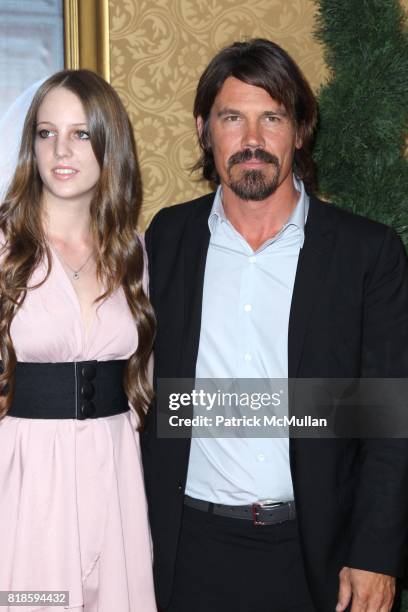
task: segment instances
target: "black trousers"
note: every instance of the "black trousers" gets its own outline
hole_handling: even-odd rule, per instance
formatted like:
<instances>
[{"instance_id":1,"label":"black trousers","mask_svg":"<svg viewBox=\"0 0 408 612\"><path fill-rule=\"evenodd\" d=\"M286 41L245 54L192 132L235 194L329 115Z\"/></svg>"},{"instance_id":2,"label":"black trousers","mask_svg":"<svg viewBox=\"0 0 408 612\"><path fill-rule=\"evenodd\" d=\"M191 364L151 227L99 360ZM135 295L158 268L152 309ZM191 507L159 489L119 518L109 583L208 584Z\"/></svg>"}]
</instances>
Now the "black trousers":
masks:
<instances>
[{"instance_id":1,"label":"black trousers","mask_svg":"<svg viewBox=\"0 0 408 612\"><path fill-rule=\"evenodd\" d=\"M314 612L306 582L299 544L296 520L275 525L255 526L249 521L219 516L185 507L177 560L173 596L166 612Z\"/></svg>"}]
</instances>

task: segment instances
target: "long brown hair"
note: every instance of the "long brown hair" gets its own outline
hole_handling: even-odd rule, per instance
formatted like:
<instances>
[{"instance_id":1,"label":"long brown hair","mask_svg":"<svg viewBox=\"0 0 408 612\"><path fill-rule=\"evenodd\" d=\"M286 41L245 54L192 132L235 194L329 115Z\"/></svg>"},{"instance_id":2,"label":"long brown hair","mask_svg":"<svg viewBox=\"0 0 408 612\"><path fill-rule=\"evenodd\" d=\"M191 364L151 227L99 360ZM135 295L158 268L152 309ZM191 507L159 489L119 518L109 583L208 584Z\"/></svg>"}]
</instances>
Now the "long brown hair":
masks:
<instances>
[{"instance_id":1,"label":"long brown hair","mask_svg":"<svg viewBox=\"0 0 408 612\"><path fill-rule=\"evenodd\" d=\"M83 105L87 119L91 145L101 171L100 178L90 205L91 229L94 242L97 277L103 281L106 291L97 301L109 297L119 286L123 288L138 330L138 347L128 362L124 384L129 400L138 414L142 426L144 414L152 397L152 389L148 379L147 369L155 332L155 320L153 311L142 287L144 264L143 250L136 228L141 201L141 185L131 124L120 98L109 84L96 74L87 70L64 70L53 75L42 84L35 95L26 117L17 167L4 201L0 208L0 229L5 239L0 270L0 349L4 372L0 376L0 416L5 415L12 402L16 356L10 332L10 328L13 318L25 299L31 274L42 260L47 260L48 273L42 282L47 279L51 269L51 254L45 238L41 215L42 182L37 167L34 151L38 110L44 98L53 88L63 87L75 94Z\"/></svg>"},{"instance_id":2,"label":"long brown hair","mask_svg":"<svg viewBox=\"0 0 408 612\"><path fill-rule=\"evenodd\" d=\"M201 116L205 124L199 142L202 152L200 158L192 170L201 170L204 178L219 184L219 178L212 153L209 130L210 113L215 99L226 79L232 76L250 85L262 88L268 92L271 97L284 106L295 125L302 142L302 147L294 152L293 169L296 176L304 181L310 192L315 186L315 172L314 163L311 155L313 134L317 118L317 107L314 95L300 69L288 53L275 43L265 39L253 39L246 42L236 42L220 51L211 61L200 78L197 89L194 106L194 118Z\"/></svg>"}]
</instances>

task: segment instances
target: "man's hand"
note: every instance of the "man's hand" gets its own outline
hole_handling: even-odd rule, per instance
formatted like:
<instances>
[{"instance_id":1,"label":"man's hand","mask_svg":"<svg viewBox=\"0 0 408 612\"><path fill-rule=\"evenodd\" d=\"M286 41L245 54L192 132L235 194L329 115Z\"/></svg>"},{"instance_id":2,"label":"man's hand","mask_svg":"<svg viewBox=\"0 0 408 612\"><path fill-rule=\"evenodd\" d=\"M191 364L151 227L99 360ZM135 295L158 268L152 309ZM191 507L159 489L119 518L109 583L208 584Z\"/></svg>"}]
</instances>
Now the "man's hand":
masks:
<instances>
[{"instance_id":1,"label":"man's hand","mask_svg":"<svg viewBox=\"0 0 408 612\"><path fill-rule=\"evenodd\" d=\"M339 575L340 584L339 589L338 602L336 608L336 612L343 612L351 602L351 612L390 612L395 594L395 578L387 575L347 567L343 567Z\"/></svg>"}]
</instances>

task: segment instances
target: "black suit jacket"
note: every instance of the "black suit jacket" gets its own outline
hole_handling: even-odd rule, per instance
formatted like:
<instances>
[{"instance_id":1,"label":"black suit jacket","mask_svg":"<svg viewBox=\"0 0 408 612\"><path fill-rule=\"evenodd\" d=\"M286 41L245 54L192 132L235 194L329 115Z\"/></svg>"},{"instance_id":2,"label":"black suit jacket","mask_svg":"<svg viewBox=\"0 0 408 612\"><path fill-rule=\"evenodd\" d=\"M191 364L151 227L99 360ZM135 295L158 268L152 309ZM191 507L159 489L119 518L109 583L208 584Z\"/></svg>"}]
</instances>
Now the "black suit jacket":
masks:
<instances>
[{"instance_id":1,"label":"black suit jacket","mask_svg":"<svg viewBox=\"0 0 408 612\"><path fill-rule=\"evenodd\" d=\"M405 253L399 240L390 228L336 208L312 197L305 232L305 241L299 257L290 314L288 346L289 377L319 378L380 377L408 377L408 283ZM408 519L408 449L406 439L290 439L290 460L303 556L311 593L318 611L334 610L338 588L338 573L343 565L399 576L403 570L404 548ZM146 234L150 276L150 295L158 320L155 354L155 378L194 378L200 332L204 272L209 241L208 219L214 197L213 193L195 201L160 210ZM189 455L190 441L158 438L156 434L156 413L153 407L148 416L146 430L142 436L142 448L154 550L156 587L159 604L165 608L171 593Z\"/></svg>"}]
</instances>

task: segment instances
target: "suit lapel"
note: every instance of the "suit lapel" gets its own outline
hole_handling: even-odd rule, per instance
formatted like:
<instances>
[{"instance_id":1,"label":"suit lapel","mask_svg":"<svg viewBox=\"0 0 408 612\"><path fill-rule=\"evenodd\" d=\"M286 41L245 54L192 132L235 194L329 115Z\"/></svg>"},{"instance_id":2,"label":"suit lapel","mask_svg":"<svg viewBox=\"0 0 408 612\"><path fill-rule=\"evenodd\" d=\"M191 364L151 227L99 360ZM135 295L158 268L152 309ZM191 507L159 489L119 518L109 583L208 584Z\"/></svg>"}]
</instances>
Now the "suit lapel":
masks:
<instances>
[{"instance_id":1,"label":"suit lapel","mask_svg":"<svg viewBox=\"0 0 408 612\"><path fill-rule=\"evenodd\" d=\"M292 298L289 325L288 350L288 372L289 378L295 378L299 370L305 337L315 302L318 298L327 273L331 257L335 229L327 218L325 207L331 205L320 202L311 196L307 222L305 228L305 241L300 253Z\"/></svg>"},{"instance_id":2,"label":"suit lapel","mask_svg":"<svg viewBox=\"0 0 408 612\"><path fill-rule=\"evenodd\" d=\"M204 277L206 260L210 237L210 233L208 225L208 220L215 194L211 194L190 216L187 222L184 237L184 319L181 362L181 376L194 379L200 334Z\"/></svg>"}]
</instances>

